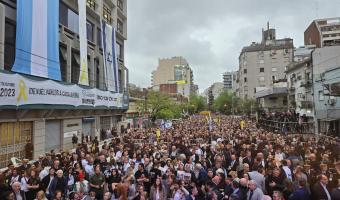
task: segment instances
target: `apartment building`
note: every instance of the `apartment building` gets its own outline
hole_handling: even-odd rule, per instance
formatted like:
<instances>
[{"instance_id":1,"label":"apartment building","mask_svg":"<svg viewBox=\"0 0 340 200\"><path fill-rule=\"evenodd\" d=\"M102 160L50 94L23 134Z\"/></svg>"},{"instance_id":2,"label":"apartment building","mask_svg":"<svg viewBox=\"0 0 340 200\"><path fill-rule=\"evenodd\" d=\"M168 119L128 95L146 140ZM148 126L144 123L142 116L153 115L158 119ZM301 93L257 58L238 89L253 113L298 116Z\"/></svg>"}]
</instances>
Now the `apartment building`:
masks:
<instances>
[{"instance_id":1,"label":"apartment building","mask_svg":"<svg viewBox=\"0 0 340 200\"><path fill-rule=\"evenodd\" d=\"M262 30L262 41L259 43L254 42L249 46L243 47L239 57L238 84L238 89L237 94L242 98L254 98L256 93L257 92L268 89L272 87L274 82L279 80L284 79L285 75L284 71L286 66L293 60L293 39L288 38L280 39L276 39L276 30L269 27L269 22L266 30Z\"/></svg>"},{"instance_id":2,"label":"apartment building","mask_svg":"<svg viewBox=\"0 0 340 200\"><path fill-rule=\"evenodd\" d=\"M335 17L333 18L317 19L312 22L305 31L304 34L304 41L305 45L316 45L317 48L321 48L327 46L331 46L340 45L340 17Z\"/></svg>"},{"instance_id":3,"label":"apartment building","mask_svg":"<svg viewBox=\"0 0 340 200\"><path fill-rule=\"evenodd\" d=\"M1 113L0 118L0 168L6 166L11 157L32 159L53 149L57 151L62 149L67 150L72 148L71 138L73 134L80 136L99 136L102 130L112 129L118 122L128 107L127 87L128 83L128 70L124 63L124 44L127 37L127 0L86 0L87 69L88 73L88 85L79 85L78 81L82 75L80 55L79 16L78 1L70 0L61 0L57 3L59 7L55 16L59 16L59 31L57 22L56 31L60 33L57 37L56 52L59 52L60 74L60 80L56 81L49 78L34 76L27 73L17 73L13 69L18 51L17 25L19 13L19 3L26 3L31 1L2 0L0 4L0 64L1 88L6 88L13 92L13 97L9 95L0 100ZM106 83L103 51L103 40L102 27L103 23L115 29L116 44L112 44L112 50L115 46L116 56L114 61L112 55L104 55L111 58L111 62L117 61L119 90L113 92L108 90ZM32 155L27 156L24 149L33 145ZM48 63L52 61L44 57L39 58ZM13 106L13 98L18 103ZM31 96L40 94L36 99ZM48 47L48 54L53 49ZM46 5L53 1L45 1ZM24 26L31 26L25 22ZM44 99L51 99L45 103ZM32 46L37 45L33 41ZM31 63L35 64L40 65L36 62Z\"/></svg>"},{"instance_id":4,"label":"apartment building","mask_svg":"<svg viewBox=\"0 0 340 200\"><path fill-rule=\"evenodd\" d=\"M151 79L151 83L153 90L160 91L167 93L172 93L170 94L176 93L184 96L189 98L190 94L197 92L197 87L193 83L193 71L184 57L173 57L171 58L167 58L159 59L159 63L156 69L152 72Z\"/></svg>"}]
</instances>

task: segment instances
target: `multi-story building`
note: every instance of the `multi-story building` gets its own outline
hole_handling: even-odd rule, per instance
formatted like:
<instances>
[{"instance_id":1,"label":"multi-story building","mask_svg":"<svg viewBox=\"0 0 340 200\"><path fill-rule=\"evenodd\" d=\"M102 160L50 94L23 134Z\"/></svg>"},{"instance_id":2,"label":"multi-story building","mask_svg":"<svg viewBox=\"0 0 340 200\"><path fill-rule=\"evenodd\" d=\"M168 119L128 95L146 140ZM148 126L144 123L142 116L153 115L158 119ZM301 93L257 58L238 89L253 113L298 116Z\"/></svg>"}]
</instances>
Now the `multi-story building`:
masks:
<instances>
[{"instance_id":1,"label":"multi-story building","mask_svg":"<svg viewBox=\"0 0 340 200\"><path fill-rule=\"evenodd\" d=\"M238 89L237 94L242 98L254 98L256 92L263 90L269 89L273 86L273 82L282 79L284 79L285 75L284 71L286 66L293 60L293 40L289 38L280 39L276 39L275 29L270 28L268 23L267 30L262 30L262 39L261 43L254 42L249 46L244 47L241 52L239 58L238 83Z\"/></svg>"},{"instance_id":2,"label":"multi-story building","mask_svg":"<svg viewBox=\"0 0 340 200\"><path fill-rule=\"evenodd\" d=\"M5 83L4 79L0 80L2 83L1 88L8 88L15 92L16 101L21 104L13 105L10 101L11 96L3 97L0 101L0 167L4 167L12 156L31 159L53 149L57 151L62 149L66 150L72 148L71 138L74 133L79 137L88 135L93 137L99 135L100 131L110 129L115 126L127 108L127 97L128 71L124 64L124 42L127 38L127 0L87 0L86 15L88 86L79 86L78 82L80 75L80 53L78 1L70 0L59 0L59 43L56 39L56 48L59 54L61 81L55 81L48 78L42 78L30 75L23 75L13 72L12 68L16 59L17 43L16 31L17 17L19 10L15 1L9 0L2 0L0 4L0 76L8 78L9 82ZM114 93L107 90L104 78L105 71L104 67L102 33L102 22L116 28L116 44L112 44L116 50L118 70L119 90ZM32 95L38 94L45 95L36 99L39 103L28 103L33 99ZM56 95L53 102L43 102L52 94ZM25 148L33 145L32 154L25 154ZM72 102L64 102L65 96L72 97ZM97 102L111 102L103 106L97 106ZM38 86L45 89L32 88L34 83ZM44 56L39 59L49 61ZM34 26L25 22L25 26ZM61 91L68 87L70 91ZM110 57L112 63L112 55L105 55ZM44 88L51 85L51 89ZM55 30L58 32L58 23ZM116 106L111 106L114 101ZM32 46L38 44L32 42ZM80 104L72 104L76 101Z\"/></svg>"},{"instance_id":3,"label":"multi-story building","mask_svg":"<svg viewBox=\"0 0 340 200\"><path fill-rule=\"evenodd\" d=\"M161 91L162 88L164 93L169 90L172 93L176 91L177 94L180 94L188 98L192 92L193 93L197 91L193 82L193 72L185 58L181 57L174 57L170 58L159 59L159 63L157 69L152 72L151 82L153 90Z\"/></svg>"},{"instance_id":4,"label":"multi-story building","mask_svg":"<svg viewBox=\"0 0 340 200\"><path fill-rule=\"evenodd\" d=\"M226 72L224 73L223 74L223 79L224 89L227 90L232 90L234 91L236 79L237 78L236 76L237 72Z\"/></svg>"},{"instance_id":5,"label":"multi-story building","mask_svg":"<svg viewBox=\"0 0 340 200\"><path fill-rule=\"evenodd\" d=\"M312 87L312 64L311 53L314 49L315 46L308 46L304 47L301 47L294 49L294 61L286 67L286 73L288 92L288 109L294 109L296 113L300 116L305 116L309 122L313 122L314 118L313 94Z\"/></svg>"},{"instance_id":6,"label":"multi-story building","mask_svg":"<svg viewBox=\"0 0 340 200\"><path fill-rule=\"evenodd\" d=\"M225 92L224 83L218 82L216 82L214 83L203 92L203 96L206 97L207 101L207 103L209 103L209 99L215 100L213 99L216 99L224 90Z\"/></svg>"},{"instance_id":7,"label":"multi-story building","mask_svg":"<svg viewBox=\"0 0 340 200\"><path fill-rule=\"evenodd\" d=\"M305 45L316 45L317 48L321 48L327 46L329 46L340 45L340 17L335 17L337 18L332 18L320 19L314 20L305 31L304 34L304 41Z\"/></svg>"},{"instance_id":8,"label":"multi-story building","mask_svg":"<svg viewBox=\"0 0 340 200\"><path fill-rule=\"evenodd\" d=\"M340 46L332 46L328 47L318 48L313 51L312 56L313 67L312 71L313 81L313 87L314 101L316 133L326 134L330 134L340 136L340 79Z\"/></svg>"}]
</instances>

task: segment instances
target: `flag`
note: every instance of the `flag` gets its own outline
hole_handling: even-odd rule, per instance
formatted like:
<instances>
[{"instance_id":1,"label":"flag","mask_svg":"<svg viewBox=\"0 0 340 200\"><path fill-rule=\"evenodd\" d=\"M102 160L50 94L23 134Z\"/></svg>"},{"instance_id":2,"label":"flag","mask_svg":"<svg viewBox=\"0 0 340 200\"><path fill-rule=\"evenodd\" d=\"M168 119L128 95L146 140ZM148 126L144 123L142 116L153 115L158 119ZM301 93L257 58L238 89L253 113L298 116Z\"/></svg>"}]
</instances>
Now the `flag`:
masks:
<instances>
[{"instance_id":1,"label":"flag","mask_svg":"<svg viewBox=\"0 0 340 200\"><path fill-rule=\"evenodd\" d=\"M186 80L179 80L175 82L177 83L175 84L182 85L186 84Z\"/></svg>"},{"instance_id":2,"label":"flag","mask_svg":"<svg viewBox=\"0 0 340 200\"><path fill-rule=\"evenodd\" d=\"M82 85L89 85L88 73L87 60L87 36L86 17L86 0L78 0L79 16L79 30L80 50L80 66L79 81L78 83Z\"/></svg>"},{"instance_id":3,"label":"flag","mask_svg":"<svg viewBox=\"0 0 340 200\"><path fill-rule=\"evenodd\" d=\"M118 68L118 65L116 51L116 32L115 28L108 24L104 21L102 21L102 36L104 60L104 73L106 86L109 91L118 92L119 92Z\"/></svg>"},{"instance_id":4,"label":"flag","mask_svg":"<svg viewBox=\"0 0 340 200\"><path fill-rule=\"evenodd\" d=\"M11 71L57 80L61 80L61 76L59 58L59 0L17 0L17 12L16 21L17 25L16 32L16 49L15 62Z\"/></svg>"}]
</instances>

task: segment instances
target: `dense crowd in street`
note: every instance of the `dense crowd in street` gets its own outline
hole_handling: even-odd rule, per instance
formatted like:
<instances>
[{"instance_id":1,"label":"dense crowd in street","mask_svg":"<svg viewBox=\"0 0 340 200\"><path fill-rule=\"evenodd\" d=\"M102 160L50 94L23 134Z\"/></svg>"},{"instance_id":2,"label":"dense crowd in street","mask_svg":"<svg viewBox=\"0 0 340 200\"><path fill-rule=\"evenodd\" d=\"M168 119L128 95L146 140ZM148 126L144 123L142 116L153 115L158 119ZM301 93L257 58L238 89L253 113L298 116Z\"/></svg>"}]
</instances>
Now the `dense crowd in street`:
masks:
<instances>
[{"instance_id":1,"label":"dense crowd in street","mask_svg":"<svg viewBox=\"0 0 340 200\"><path fill-rule=\"evenodd\" d=\"M24 159L19 167L10 164L7 170L0 173L0 199L29 200L53 200L68 199L83 200L97 199L142 200L146 199L157 200L173 199L178 200L218 200L222 199L237 200L260 200L264 199L283 200L340 200L340 144L338 139L332 139L324 137L315 137L293 134L286 135L274 133L256 127L255 123L239 117L219 116L214 125L208 124L209 119L201 116L192 116L187 119L173 123L171 128L160 131L156 128L146 129L131 129L125 134L106 142L100 147L98 140L90 141L91 145L84 143L77 144L75 152L48 153L41 155L37 161L30 163Z\"/></svg>"}]
</instances>

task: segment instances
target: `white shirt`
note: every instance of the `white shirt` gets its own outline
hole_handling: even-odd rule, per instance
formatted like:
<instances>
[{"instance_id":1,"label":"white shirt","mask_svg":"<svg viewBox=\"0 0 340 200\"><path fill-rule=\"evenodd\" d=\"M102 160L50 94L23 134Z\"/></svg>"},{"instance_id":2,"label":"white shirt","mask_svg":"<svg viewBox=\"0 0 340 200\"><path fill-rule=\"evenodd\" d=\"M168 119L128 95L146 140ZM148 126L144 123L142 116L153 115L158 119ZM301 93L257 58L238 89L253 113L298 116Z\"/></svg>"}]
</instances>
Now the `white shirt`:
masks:
<instances>
[{"instance_id":1,"label":"white shirt","mask_svg":"<svg viewBox=\"0 0 340 200\"><path fill-rule=\"evenodd\" d=\"M85 167L85 170L88 175L89 173L89 176L92 176L94 174L94 170L93 165L88 165L88 163Z\"/></svg>"},{"instance_id":2,"label":"white shirt","mask_svg":"<svg viewBox=\"0 0 340 200\"><path fill-rule=\"evenodd\" d=\"M284 166L282 167L288 179L292 181L292 174L290 168L288 166Z\"/></svg>"},{"instance_id":3,"label":"white shirt","mask_svg":"<svg viewBox=\"0 0 340 200\"><path fill-rule=\"evenodd\" d=\"M25 192L28 192L28 187L27 189L28 184L27 183L29 179L26 177L22 177L21 180L21 190Z\"/></svg>"},{"instance_id":4,"label":"white shirt","mask_svg":"<svg viewBox=\"0 0 340 200\"><path fill-rule=\"evenodd\" d=\"M84 169L85 167L88 163L89 162L85 159L83 159L82 158L81 163L83 167Z\"/></svg>"},{"instance_id":5,"label":"white shirt","mask_svg":"<svg viewBox=\"0 0 340 200\"><path fill-rule=\"evenodd\" d=\"M323 188L327 196L328 200L331 200L331 197L325 185L321 183L320 184Z\"/></svg>"},{"instance_id":6,"label":"white shirt","mask_svg":"<svg viewBox=\"0 0 340 200\"><path fill-rule=\"evenodd\" d=\"M41 180L49 174L49 171L50 167L45 167L39 174L39 176L40 180Z\"/></svg>"}]
</instances>

